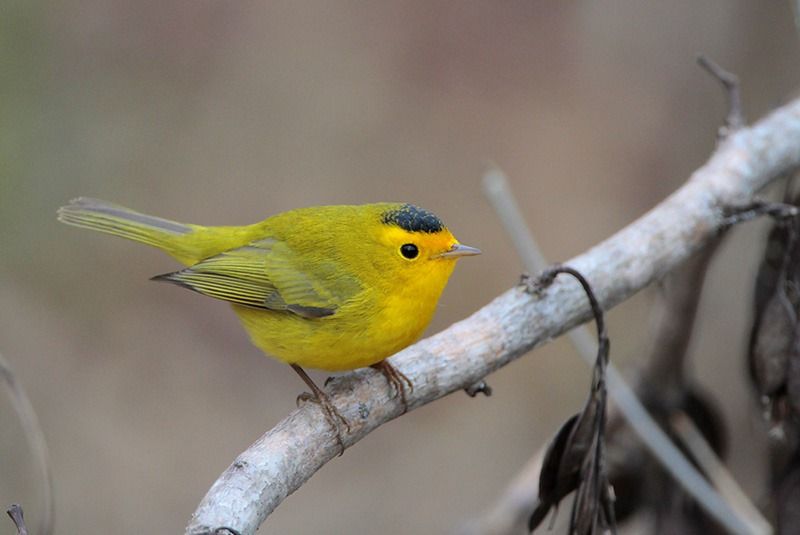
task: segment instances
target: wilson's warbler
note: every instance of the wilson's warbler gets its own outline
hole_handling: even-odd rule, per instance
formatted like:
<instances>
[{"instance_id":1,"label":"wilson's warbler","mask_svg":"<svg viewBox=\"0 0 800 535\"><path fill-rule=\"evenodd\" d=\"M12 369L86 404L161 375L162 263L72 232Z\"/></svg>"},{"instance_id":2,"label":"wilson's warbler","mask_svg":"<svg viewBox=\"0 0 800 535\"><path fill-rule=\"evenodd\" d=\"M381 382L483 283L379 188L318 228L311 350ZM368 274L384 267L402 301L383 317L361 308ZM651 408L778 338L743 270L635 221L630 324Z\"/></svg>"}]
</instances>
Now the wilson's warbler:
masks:
<instances>
[{"instance_id":1,"label":"wilson's warbler","mask_svg":"<svg viewBox=\"0 0 800 535\"><path fill-rule=\"evenodd\" d=\"M57 211L61 222L138 241L163 250L188 268L154 277L231 303L254 344L264 352L292 366L314 392L305 398L319 403L341 439L336 419L349 426L325 395L303 371L302 366L332 371L372 366L380 370L405 402L404 382L413 389L411 382L384 359L415 341L427 326L458 258L481 253L477 249L460 244L435 214L410 204L384 203L355 206L310 207L285 212L248 226L207 227L180 223L139 213L101 200L79 197Z\"/></svg>"}]
</instances>

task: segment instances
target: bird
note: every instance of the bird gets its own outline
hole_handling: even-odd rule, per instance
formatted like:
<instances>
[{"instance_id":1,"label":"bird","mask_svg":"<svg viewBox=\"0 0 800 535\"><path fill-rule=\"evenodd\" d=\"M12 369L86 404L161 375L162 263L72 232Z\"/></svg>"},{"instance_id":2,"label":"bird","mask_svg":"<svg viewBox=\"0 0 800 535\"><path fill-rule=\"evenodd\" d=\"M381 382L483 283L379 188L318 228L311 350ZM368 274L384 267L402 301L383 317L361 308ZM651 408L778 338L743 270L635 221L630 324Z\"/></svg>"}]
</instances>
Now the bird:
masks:
<instances>
[{"instance_id":1,"label":"bird","mask_svg":"<svg viewBox=\"0 0 800 535\"><path fill-rule=\"evenodd\" d=\"M315 384L303 368L335 372L371 366L383 374L407 411L406 386L413 392L413 383L385 359L416 341L432 319L436 306L458 259L482 253L479 249L461 244L434 213L410 203L378 203L358 205L317 206L288 210L247 226L203 226L183 223L145 214L102 200L79 196L57 211L59 222L121 237L158 248L181 263L185 268L151 277L230 303L254 345L269 356L290 365L312 391L298 396L298 401L311 401L319 405L333 430L343 453L344 447L340 424L350 431L350 424L336 409L324 391Z\"/></svg>"}]
</instances>

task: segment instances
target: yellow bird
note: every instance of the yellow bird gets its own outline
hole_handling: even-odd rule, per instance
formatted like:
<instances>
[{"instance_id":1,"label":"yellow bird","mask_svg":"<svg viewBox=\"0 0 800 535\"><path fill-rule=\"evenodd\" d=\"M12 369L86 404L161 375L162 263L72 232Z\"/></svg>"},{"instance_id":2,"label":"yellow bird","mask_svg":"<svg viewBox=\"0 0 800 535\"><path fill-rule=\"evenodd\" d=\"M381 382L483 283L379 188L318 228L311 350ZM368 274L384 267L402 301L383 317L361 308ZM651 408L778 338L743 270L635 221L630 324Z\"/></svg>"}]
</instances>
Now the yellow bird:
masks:
<instances>
[{"instance_id":1,"label":"yellow bird","mask_svg":"<svg viewBox=\"0 0 800 535\"><path fill-rule=\"evenodd\" d=\"M405 383L414 388L407 377L383 360L417 340L431 320L441 294L459 257L480 254L478 249L460 244L435 214L413 205L398 203L311 207L284 212L251 225L207 227L180 223L148 215L97 199L78 198L58 210L59 221L141 242L163 250L188 268L154 277L230 303L256 347L293 367L314 393L304 398L319 403L341 440L337 418L349 429L349 425L302 368L338 371L371 366L382 372L405 404Z\"/></svg>"}]
</instances>

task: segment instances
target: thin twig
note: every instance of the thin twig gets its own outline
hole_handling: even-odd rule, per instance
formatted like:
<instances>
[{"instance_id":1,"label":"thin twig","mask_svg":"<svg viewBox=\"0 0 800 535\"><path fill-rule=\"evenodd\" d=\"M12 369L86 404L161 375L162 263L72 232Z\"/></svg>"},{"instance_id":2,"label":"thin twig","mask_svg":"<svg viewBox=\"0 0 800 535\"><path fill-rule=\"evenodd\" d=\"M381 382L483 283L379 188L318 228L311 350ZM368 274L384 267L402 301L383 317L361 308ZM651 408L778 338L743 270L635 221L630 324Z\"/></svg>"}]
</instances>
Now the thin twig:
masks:
<instances>
[{"instance_id":1,"label":"thin twig","mask_svg":"<svg viewBox=\"0 0 800 535\"><path fill-rule=\"evenodd\" d=\"M483 176L483 184L485 195L494 209L495 213L501 221L506 232L510 237L525 270L530 273L537 273L542 271L547 267L548 263L533 235L530 231L512 192L505 174L494 163L489 165ZM595 339L587 331L584 326L570 330L567 334L574 346L587 363L591 365L594 361L597 349Z\"/></svg>"},{"instance_id":2,"label":"thin twig","mask_svg":"<svg viewBox=\"0 0 800 535\"><path fill-rule=\"evenodd\" d=\"M6 512L13 522L14 523L18 533L18 535L28 535L28 531L25 524L23 511L22 507L18 504L12 504Z\"/></svg>"},{"instance_id":3,"label":"thin twig","mask_svg":"<svg viewBox=\"0 0 800 535\"><path fill-rule=\"evenodd\" d=\"M793 17L795 27L795 31L800 35L800 0L789 0L792 7Z\"/></svg>"},{"instance_id":4,"label":"thin twig","mask_svg":"<svg viewBox=\"0 0 800 535\"><path fill-rule=\"evenodd\" d=\"M725 210L725 217L720 226L720 230L725 230L730 227L764 216L768 216L776 220L782 220L797 216L799 211L798 207L788 204L757 199L752 202L745 205Z\"/></svg>"},{"instance_id":5,"label":"thin twig","mask_svg":"<svg viewBox=\"0 0 800 535\"><path fill-rule=\"evenodd\" d=\"M800 100L793 100L749 128L741 128L720 145L712 158L692 175L688 182L648 213L608 239L568 262L592 281L602 308L607 311L676 267L716 236L722 208L749 202L754 193L783 172L800 164ZM392 363L414 382L415 390L407 399L409 411L472 384L538 346L588 320L591 314L582 291L572 281L557 281L539 301L515 286L469 317L393 356ZM295 410L238 457L207 492L186 530L190 534L213 533L217 526L231 526L243 535L251 535L277 506L339 452L336 440L319 409L308 405ZM334 380L328 389L329 398L352 425L352 433L345 437L346 446L352 445L381 425L400 415L404 409L388 390L382 377L371 370L360 370ZM745 533L740 520L732 516L727 522L736 532ZM674 467L685 460L679 457L666 463ZM708 485L701 477L695 486ZM647 432L662 433L658 426ZM609 385L616 375L609 373Z\"/></svg>"},{"instance_id":6,"label":"thin twig","mask_svg":"<svg viewBox=\"0 0 800 535\"><path fill-rule=\"evenodd\" d=\"M622 415L665 470L713 516L724 525L736 512L723 502L715 491L666 435L616 369L610 362L607 369L609 394ZM524 246L517 252L525 263L524 268L531 272L539 272L546 268L546 262L518 207L506 176L498 167L491 167L484 176L484 187L486 194L496 213L500 216L508 234L512 236L513 243ZM579 353L589 365L593 365L596 353L596 343L582 326L568 333ZM499 500L506 499L511 495L507 491ZM693 314L683 314L682 318L693 318Z\"/></svg>"},{"instance_id":7,"label":"thin twig","mask_svg":"<svg viewBox=\"0 0 800 535\"><path fill-rule=\"evenodd\" d=\"M496 215L500 220L507 234L511 239L515 250L525 270L531 274L539 273L547 267L548 263L533 235L530 231L518 204L510 188L508 180L504 172L495 163L489 163L484 173L482 183L485 195ZM593 361L595 355L595 350L586 355ZM584 328L571 330L569 336L578 331ZM589 340L594 341L590 335Z\"/></svg>"},{"instance_id":8,"label":"thin twig","mask_svg":"<svg viewBox=\"0 0 800 535\"><path fill-rule=\"evenodd\" d=\"M671 427L684 445L691 453L693 458L708 477L722 496L738 510L743 512L744 517L750 525L752 533L772 533L772 527L746 495L733 477L716 455L690 417L682 412L675 415L671 420Z\"/></svg>"},{"instance_id":9,"label":"thin twig","mask_svg":"<svg viewBox=\"0 0 800 535\"><path fill-rule=\"evenodd\" d=\"M486 512L479 516L471 519L456 528L455 535L507 535L525 532L529 517L538 502L539 478L547 447L542 447L534 454L516 474L495 502Z\"/></svg>"},{"instance_id":10,"label":"thin twig","mask_svg":"<svg viewBox=\"0 0 800 535\"><path fill-rule=\"evenodd\" d=\"M746 124L741 99L739 80L737 76L723 69L716 63L705 55L700 54L697 58L698 64L712 76L722 84L728 103L728 113L725 119L725 127L720 129L719 136L723 139Z\"/></svg>"},{"instance_id":11,"label":"thin twig","mask_svg":"<svg viewBox=\"0 0 800 535\"><path fill-rule=\"evenodd\" d=\"M9 394L13 408L19 420L32 455L42 481L42 510L40 516L38 534L49 535L53 532L54 507L53 500L53 485L46 443L40 424L34 409L22 385L16 378L4 356L0 352L0 384L4 385Z\"/></svg>"}]
</instances>

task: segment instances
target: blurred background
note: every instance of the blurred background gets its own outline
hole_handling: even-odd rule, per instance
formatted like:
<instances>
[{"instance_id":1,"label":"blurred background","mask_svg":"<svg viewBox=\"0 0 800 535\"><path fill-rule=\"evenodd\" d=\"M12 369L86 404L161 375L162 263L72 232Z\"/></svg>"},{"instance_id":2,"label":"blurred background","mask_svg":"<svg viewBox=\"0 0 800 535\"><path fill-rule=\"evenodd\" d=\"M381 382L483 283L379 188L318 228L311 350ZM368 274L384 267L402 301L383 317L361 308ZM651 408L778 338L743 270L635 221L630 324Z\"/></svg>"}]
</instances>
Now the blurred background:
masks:
<instances>
[{"instance_id":1,"label":"blurred background","mask_svg":"<svg viewBox=\"0 0 800 535\"><path fill-rule=\"evenodd\" d=\"M144 246L60 225L55 218L56 208L75 196L94 196L176 220L209 224L244 224L296 206L397 200L420 204L438 213L463 242L482 248L483 256L459 263L429 333L468 315L516 282L522 267L481 190L480 177L488 159L506 170L531 227L549 259L565 261L632 221L680 185L713 149L726 105L717 83L695 65L695 53L705 53L741 77L746 113L753 120L785 100L800 80L797 33L787 1L561 2L451 2L416 0L396 2L42 1L5 0L0 18L0 349L27 388L46 434L55 479L56 533L180 533L204 493L237 454L294 408L295 396L305 387L291 370L254 349L226 305L171 286L150 283L148 277L175 269L173 260ZM566 340L555 341L492 375L493 397L471 399L460 392L389 423L329 464L279 507L261 530L268 533L447 533L480 512L586 397L590 372ZM757 502L763 490L763 427L746 386L744 356L754 272L761 253L762 223L737 230L717 257L703 298L691 358L692 372L723 407L732 436L732 471ZM35 526L42 488L6 396L0 400L0 506L20 501ZM647 349L649 293L644 292L610 313L612 360L630 368ZM0 521L0 534L14 532L10 522Z\"/></svg>"}]
</instances>

